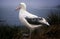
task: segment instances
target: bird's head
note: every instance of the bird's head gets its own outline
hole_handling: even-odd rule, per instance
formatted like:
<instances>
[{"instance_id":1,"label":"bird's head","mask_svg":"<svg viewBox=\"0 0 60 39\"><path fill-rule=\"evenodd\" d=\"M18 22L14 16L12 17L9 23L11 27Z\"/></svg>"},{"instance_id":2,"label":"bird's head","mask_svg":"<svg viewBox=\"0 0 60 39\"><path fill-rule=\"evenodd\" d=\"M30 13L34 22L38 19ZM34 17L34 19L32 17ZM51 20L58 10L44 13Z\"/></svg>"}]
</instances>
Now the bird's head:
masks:
<instances>
[{"instance_id":1,"label":"bird's head","mask_svg":"<svg viewBox=\"0 0 60 39\"><path fill-rule=\"evenodd\" d=\"M20 3L18 7L17 5L16 11L17 10L23 9L26 10L26 4L24 3Z\"/></svg>"}]
</instances>

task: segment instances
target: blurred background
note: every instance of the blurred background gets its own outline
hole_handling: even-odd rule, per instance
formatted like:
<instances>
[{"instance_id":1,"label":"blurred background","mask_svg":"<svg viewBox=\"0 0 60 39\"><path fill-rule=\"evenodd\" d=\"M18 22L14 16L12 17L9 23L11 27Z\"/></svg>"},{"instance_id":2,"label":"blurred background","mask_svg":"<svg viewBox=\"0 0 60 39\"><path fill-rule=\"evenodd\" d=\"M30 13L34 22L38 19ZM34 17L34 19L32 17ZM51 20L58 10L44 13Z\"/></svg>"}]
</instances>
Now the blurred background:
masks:
<instances>
[{"instance_id":1,"label":"blurred background","mask_svg":"<svg viewBox=\"0 0 60 39\"><path fill-rule=\"evenodd\" d=\"M51 38L51 39L60 39L60 0L0 0L0 39L22 39L23 38L23 33L25 32L26 33L29 32L29 29L27 29L26 27L24 27L24 25L20 23L18 16L19 16L19 12L15 10L17 6L19 5L19 3L23 2L26 3L27 6L27 11L38 16L43 17L50 23L50 27L47 28L47 27L41 27L41 29L39 28L38 31L37 31L38 33L36 35L34 33L36 32L35 31L32 33L33 35L32 35L32 39L36 39L37 38L37 39L47 39L47 38L50 39ZM41 32L39 32L39 30L41 30ZM26 31L26 32L25 31ZM37 37L38 36L38 37Z\"/></svg>"}]
</instances>

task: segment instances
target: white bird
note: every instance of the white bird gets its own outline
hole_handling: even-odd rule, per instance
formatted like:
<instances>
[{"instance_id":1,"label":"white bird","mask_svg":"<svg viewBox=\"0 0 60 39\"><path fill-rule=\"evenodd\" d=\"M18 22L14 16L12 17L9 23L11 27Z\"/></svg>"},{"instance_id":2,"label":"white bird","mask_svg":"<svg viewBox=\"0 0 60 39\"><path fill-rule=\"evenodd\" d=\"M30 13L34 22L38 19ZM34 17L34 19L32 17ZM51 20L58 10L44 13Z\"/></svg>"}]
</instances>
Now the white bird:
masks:
<instances>
[{"instance_id":1,"label":"white bird","mask_svg":"<svg viewBox=\"0 0 60 39\"><path fill-rule=\"evenodd\" d=\"M19 10L19 20L27 27L31 30L35 30L34 29L39 27L43 25L48 25L49 27L49 23L42 17L39 17L30 13L27 11L26 10L26 4L24 3L20 3L18 7L17 6L16 10Z\"/></svg>"}]
</instances>

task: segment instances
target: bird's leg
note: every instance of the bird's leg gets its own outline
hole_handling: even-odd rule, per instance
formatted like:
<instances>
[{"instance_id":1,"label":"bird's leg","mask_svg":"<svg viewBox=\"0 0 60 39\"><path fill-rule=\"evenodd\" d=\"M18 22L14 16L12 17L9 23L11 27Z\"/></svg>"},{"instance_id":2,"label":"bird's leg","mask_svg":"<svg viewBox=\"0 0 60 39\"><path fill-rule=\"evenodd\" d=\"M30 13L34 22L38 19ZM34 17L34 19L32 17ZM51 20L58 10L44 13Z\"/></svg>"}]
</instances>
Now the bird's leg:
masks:
<instances>
[{"instance_id":1,"label":"bird's leg","mask_svg":"<svg viewBox=\"0 0 60 39\"><path fill-rule=\"evenodd\" d=\"M31 39L32 31L32 29L30 29L30 39Z\"/></svg>"}]
</instances>

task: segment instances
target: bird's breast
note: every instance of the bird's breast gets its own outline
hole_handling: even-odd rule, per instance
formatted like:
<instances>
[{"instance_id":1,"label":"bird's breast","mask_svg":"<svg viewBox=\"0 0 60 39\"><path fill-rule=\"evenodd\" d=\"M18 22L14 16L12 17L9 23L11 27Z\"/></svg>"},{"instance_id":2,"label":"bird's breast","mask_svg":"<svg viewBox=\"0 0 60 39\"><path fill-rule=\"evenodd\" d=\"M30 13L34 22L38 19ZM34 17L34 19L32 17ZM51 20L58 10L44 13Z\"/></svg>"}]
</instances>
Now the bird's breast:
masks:
<instances>
[{"instance_id":1,"label":"bird's breast","mask_svg":"<svg viewBox=\"0 0 60 39\"><path fill-rule=\"evenodd\" d=\"M25 15L23 14L19 14L19 19L20 21L23 25L27 25L25 21Z\"/></svg>"}]
</instances>

